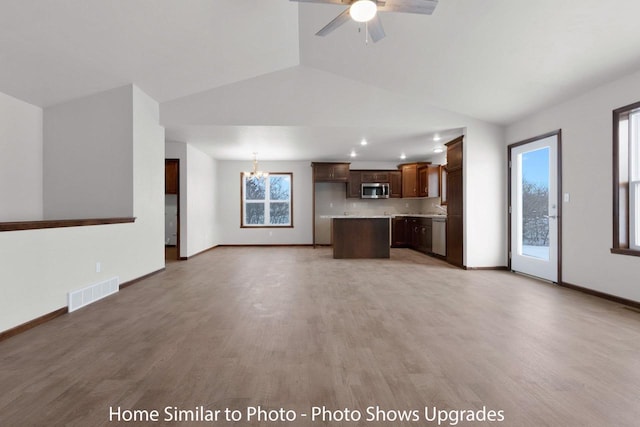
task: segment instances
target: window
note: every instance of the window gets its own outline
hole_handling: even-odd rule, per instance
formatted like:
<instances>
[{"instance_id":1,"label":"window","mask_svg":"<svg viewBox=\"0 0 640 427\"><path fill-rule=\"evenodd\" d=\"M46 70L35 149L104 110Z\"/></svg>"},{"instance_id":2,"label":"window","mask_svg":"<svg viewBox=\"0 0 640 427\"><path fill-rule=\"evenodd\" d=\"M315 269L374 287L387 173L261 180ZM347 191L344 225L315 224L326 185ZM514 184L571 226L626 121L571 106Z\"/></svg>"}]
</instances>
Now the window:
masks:
<instances>
[{"instance_id":1,"label":"window","mask_svg":"<svg viewBox=\"0 0 640 427\"><path fill-rule=\"evenodd\" d=\"M614 185L614 198L613 202L614 220L614 238L612 252L640 256L640 102L614 110L613 115L614 136L613 151Z\"/></svg>"},{"instance_id":2,"label":"window","mask_svg":"<svg viewBox=\"0 0 640 427\"><path fill-rule=\"evenodd\" d=\"M272 173L265 177L255 177L247 176L243 173L241 177L241 199L242 203L241 222L241 227L293 227L292 194L292 173Z\"/></svg>"}]
</instances>

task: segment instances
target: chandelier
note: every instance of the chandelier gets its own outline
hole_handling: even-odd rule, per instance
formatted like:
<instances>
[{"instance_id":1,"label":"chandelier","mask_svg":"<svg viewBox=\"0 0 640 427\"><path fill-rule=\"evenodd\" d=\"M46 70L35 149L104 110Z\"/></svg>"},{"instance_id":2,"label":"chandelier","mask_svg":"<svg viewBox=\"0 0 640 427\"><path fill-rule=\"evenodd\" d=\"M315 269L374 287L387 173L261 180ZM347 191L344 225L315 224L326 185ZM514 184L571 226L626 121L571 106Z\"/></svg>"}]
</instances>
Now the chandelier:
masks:
<instances>
[{"instance_id":1,"label":"chandelier","mask_svg":"<svg viewBox=\"0 0 640 427\"><path fill-rule=\"evenodd\" d=\"M258 170L257 152L253 152L253 167L252 171L248 172L244 172L244 176L248 178L257 178L259 179L268 177L269 173Z\"/></svg>"}]
</instances>

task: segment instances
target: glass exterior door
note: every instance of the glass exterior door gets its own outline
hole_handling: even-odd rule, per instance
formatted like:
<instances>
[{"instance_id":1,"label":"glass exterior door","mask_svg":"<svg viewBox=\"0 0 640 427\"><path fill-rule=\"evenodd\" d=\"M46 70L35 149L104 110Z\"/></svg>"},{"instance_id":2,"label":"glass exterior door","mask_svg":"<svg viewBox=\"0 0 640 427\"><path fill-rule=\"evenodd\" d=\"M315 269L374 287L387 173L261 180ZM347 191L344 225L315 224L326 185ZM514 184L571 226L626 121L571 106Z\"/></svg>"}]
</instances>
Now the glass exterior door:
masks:
<instances>
[{"instance_id":1,"label":"glass exterior door","mask_svg":"<svg viewBox=\"0 0 640 427\"><path fill-rule=\"evenodd\" d=\"M510 156L511 174L511 270L542 278L554 282L558 282L558 225L559 217L558 196L557 145L558 135L554 135L513 147Z\"/></svg>"}]
</instances>

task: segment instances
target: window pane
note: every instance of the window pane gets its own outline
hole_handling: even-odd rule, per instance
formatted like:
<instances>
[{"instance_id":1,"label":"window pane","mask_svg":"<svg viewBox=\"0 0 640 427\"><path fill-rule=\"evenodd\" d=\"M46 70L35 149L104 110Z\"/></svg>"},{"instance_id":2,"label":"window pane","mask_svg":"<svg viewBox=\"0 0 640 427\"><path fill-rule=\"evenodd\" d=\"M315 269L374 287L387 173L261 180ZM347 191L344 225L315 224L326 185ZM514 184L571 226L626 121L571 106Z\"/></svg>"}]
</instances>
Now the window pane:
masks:
<instances>
[{"instance_id":1,"label":"window pane","mask_svg":"<svg viewBox=\"0 0 640 427\"><path fill-rule=\"evenodd\" d=\"M290 224L289 213L289 203L278 203L274 202L270 204L270 224Z\"/></svg>"},{"instance_id":2,"label":"window pane","mask_svg":"<svg viewBox=\"0 0 640 427\"><path fill-rule=\"evenodd\" d=\"M290 196L290 183L289 176L270 176L270 196L271 200L289 200Z\"/></svg>"},{"instance_id":3,"label":"window pane","mask_svg":"<svg viewBox=\"0 0 640 427\"><path fill-rule=\"evenodd\" d=\"M245 200L264 200L266 193L265 189L266 185L265 178L245 178Z\"/></svg>"},{"instance_id":4,"label":"window pane","mask_svg":"<svg viewBox=\"0 0 640 427\"><path fill-rule=\"evenodd\" d=\"M245 214L245 224L250 225L260 225L264 224L265 220L265 203L246 203L245 205L246 209Z\"/></svg>"},{"instance_id":5,"label":"window pane","mask_svg":"<svg viewBox=\"0 0 640 427\"><path fill-rule=\"evenodd\" d=\"M549 221L548 217L549 195L549 148L543 148L533 151L523 153L522 158L522 245L521 251L522 255L549 260Z\"/></svg>"}]
</instances>

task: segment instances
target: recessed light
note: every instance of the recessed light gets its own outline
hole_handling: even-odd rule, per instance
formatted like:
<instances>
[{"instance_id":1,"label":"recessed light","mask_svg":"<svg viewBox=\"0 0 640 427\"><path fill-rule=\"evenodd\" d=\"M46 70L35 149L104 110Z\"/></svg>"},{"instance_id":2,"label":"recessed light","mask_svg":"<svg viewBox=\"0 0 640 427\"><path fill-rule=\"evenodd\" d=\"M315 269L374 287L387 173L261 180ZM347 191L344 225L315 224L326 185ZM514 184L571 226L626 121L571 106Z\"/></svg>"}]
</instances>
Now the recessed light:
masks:
<instances>
[{"instance_id":1,"label":"recessed light","mask_svg":"<svg viewBox=\"0 0 640 427\"><path fill-rule=\"evenodd\" d=\"M357 155L355 151L352 150L350 154L351 157L356 157L356 155Z\"/></svg>"},{"instance_id":2,"label":"recessed light","mask_svg":"<svg viewBox=\"0 0 640 427\"><path fill-rule=\"evenodd\" d=\"M445 150L441 147L437 147L433 149L433 152L436 153L441 153Z\"/></svg>"},{"instance_id":3,"label":"recessed light","mask_svg":"<svg viewBox=\"0 0 640 427\"><path fill-rule=\"evenodd\" d=\"M368 143L366 139L362 139L360 144L363 146L366 146Z\"/></svg>"},{"instance_id":4,"label":"recessed light","mask_svg":"<svg viewBox=\"0 0 640 427\"><path fill-rule=\"evenodd\" d=\"M441 139L439 135L437 133L435 136L434 134L433 140L435 141L439 141Z\"/></svg>"},{"instance_id":5,"label":"recessed light","mask_svg":"<svg viewBox=\"0 0 640 427\"><path fill-rule=\"evenodd\" d=\"M400 156L400 159L404 160L405 158L406 160L406 156L403 152Z\"/></svg>"}]
</instances>

